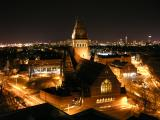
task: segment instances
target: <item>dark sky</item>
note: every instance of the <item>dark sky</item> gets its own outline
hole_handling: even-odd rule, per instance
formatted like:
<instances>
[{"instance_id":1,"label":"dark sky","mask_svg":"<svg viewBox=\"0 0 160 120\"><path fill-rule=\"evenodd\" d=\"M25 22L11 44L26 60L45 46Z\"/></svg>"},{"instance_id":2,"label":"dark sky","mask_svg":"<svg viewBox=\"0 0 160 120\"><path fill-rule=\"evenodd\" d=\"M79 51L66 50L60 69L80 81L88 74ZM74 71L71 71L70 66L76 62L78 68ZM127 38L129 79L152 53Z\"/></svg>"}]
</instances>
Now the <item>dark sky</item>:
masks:
<instances>
[{"instance_id":1,"label":"dark sky","mask_svg":"<svg viewBox=\"0 0 160 120\"><path fill-rule=\"evenodd\" d=\"M76 16L79 16L84 22L87 28L89 37L92 40L117 40L126 35L127 34L129 40L138 39L136 40L147 39L147 34L152 34L153 38L151 39L160 40L160 10L158 2L154 0L55 0L49 1L45 0L41 1L28 0L24 0L20 2L14 0L10 1L8 0L4 0L0 4L0 42L6 43L7 42L19 42L40 41L44 41L64 40L70 38L75 21Z\"/></svg>"}]
</instances>

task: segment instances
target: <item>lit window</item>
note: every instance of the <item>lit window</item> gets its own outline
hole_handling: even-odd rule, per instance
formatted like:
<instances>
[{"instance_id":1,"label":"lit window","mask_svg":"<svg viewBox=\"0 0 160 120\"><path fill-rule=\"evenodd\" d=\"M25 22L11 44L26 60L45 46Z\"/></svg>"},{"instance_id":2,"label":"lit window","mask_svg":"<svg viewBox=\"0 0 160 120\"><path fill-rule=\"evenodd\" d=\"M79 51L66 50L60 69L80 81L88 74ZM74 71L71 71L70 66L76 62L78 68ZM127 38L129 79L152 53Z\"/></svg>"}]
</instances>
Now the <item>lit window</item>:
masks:
<instances>
[{"instance_id":1,"label":"lit window","mask_svg":"<svg viewBox=\"0 0 160 120\"><path fill-rule=\"evenodd\" d=\"M105 102L108 102L108 98L105 98Z\"/></svg>"},{"instance_id":2,"label":"lit window","mask_svg":"<svg viewBox=\"0 0 160 120\"><path fill-rule=\"evenodd\" d=\"M98 98L96 101L96 103L99 103L100 102Z\"/></svg>"},{"instance_id":3,"label":"lit window","mask_svg":"<svg viewBox=\"0 0 160 120\"><path fill-rule=\"evenodd\" d=\"M51 67L48 67L47 70L47 72L50 72L51 71Z\"/></svg>"},{"instance_id":4,"label":"lit window","mask_svg":"<svg viewBox=\"0 0 160 120\"><path fill-rule=\"evenodd\" d=\"M110 93L112 90L112 85L110 81L108 80L104 80L106 81L102 82L101 87L101 93Z\"/></svg>"},{"instance_id":5,"label":"lit window","mask_svg":"<svg viewBox=\"0 0 160 120\"><path fill-rule=\"evenodd\" d=\"M43 68L41 69L43 73L44 72L46 71L46 68Z\"/></svg>"}]
</instances>

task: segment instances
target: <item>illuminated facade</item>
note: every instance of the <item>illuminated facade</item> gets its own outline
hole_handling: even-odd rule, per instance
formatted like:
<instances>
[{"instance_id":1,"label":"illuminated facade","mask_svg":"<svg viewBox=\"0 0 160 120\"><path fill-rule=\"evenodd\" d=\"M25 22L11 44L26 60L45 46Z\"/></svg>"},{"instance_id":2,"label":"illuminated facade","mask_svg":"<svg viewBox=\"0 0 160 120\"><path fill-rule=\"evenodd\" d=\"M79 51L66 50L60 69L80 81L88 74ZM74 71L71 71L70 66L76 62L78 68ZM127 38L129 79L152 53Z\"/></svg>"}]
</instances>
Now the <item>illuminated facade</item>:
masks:
<instances>
[{"instance_id":1,"label":"illuminated facade","mask_svg":"<svg viewBox=\"0 0 160 120\"><path fill-rule=\"evenodd\" d=\"M80 83L84 85L83 88L83 95L87 98L83 99L85 100L83 101L87 103L88 99L93 102L93 104L97 103L101 103L113 101L115 99L119 96L120 96L120 88L121 84L120 83L117 79L113 72L111 71L110 66L95 62L91 62L86 60L84 61L82 61L77 67L77 72L78 78L84 83Z\"/></svg>"},{"instance_id":2,"label":"illuminated facade","mask_svg":"<svg viewBox=\"0 0 160 120\"><path fill-rule=\"evenodd\" d=\"M54 75L60 75L60 77L63 73L62 59L54 59L50 60L30 60L29 63L29 72L30 76L35 75L47 74Z\"/></svg>"},{"instance_id":3,"label":"illuminated facade","mask_svg":"<svg viewBox=\"0 0 160 120\"><path fill-rule=\"evenodd\" d=\"M85 59L89 59L89 49L88 45L89 47L89 42L87 32L85 27L83 23L78 19L77 18L76 23L73 30L72 37L72 46L74 53L74 57L77 62L79 62L81 58Z\"/></svg>"},{"instance_id":4,"label":"illuminated facade","mask_svg":"<svg viewBox=\"0 0 160 120\"><path fill-rule=\"evenodd\" d=\"M57 66L53 65L49 65L47 66L37 66L33 67L33 71L32 74L41 74L45 73L50 74L60 74L60 67L58 64Z\"/></svg>"}]
</instances>

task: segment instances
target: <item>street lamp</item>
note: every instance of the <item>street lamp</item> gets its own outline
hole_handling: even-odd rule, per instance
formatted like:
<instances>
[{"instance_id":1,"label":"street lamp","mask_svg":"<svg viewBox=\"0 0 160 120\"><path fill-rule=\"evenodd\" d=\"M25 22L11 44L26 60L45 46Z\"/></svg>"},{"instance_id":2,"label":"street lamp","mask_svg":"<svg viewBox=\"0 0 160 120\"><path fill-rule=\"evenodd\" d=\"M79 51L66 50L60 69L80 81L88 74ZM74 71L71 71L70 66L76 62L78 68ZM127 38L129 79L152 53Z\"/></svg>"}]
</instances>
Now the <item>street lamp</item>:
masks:
<instances>
[{"instance_id":1,"label":"street lamp","mask_svg":"<svg viewBox=\"0 0 160 120\"><path fill-rule=\"evenodd\" d=\"M14 77L15 79L15 83L16 81L15 85L17 86L17 79L19 76L20 75L15 75Z\"/></svg>"}]
</instances>

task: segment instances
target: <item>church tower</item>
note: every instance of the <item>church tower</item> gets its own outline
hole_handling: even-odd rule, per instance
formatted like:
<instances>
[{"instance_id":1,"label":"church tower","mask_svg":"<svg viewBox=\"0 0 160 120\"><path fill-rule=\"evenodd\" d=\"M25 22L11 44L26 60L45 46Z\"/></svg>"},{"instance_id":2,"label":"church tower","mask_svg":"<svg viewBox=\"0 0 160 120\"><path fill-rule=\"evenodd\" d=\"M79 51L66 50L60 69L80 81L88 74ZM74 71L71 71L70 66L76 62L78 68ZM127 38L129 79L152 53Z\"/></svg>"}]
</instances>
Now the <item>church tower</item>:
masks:
<instances>
[{"instance_id":1,"label":"church tower","mask_svg":"<svg viewBox=\"0 0 160 120\"><path fill-rule=\"evenodd\" d=\"M82 59L89 59L89 46L88 48L89 44L89 41L87 31L83 23L78 19L77 19L73 30L72 37L72 45L74 52L74 57L76 61L77 62L78 62Z\"/></svg>"}]
</instances>

